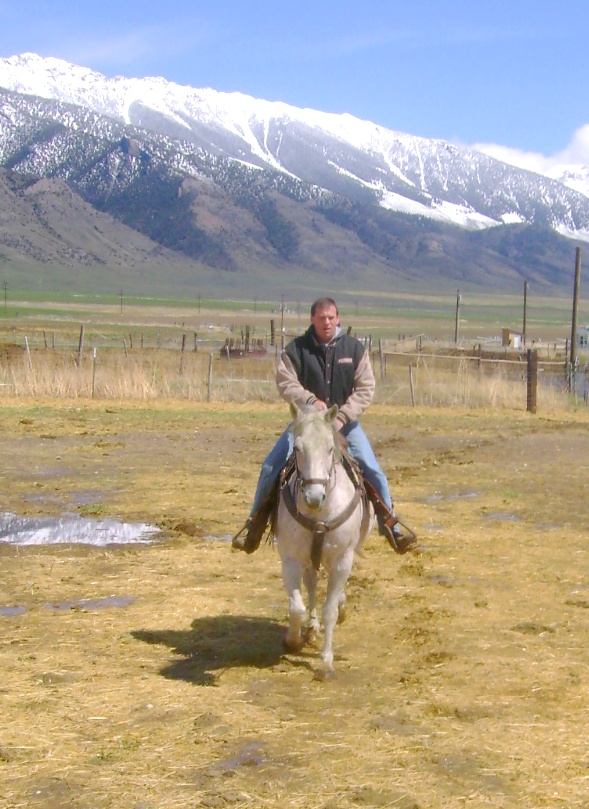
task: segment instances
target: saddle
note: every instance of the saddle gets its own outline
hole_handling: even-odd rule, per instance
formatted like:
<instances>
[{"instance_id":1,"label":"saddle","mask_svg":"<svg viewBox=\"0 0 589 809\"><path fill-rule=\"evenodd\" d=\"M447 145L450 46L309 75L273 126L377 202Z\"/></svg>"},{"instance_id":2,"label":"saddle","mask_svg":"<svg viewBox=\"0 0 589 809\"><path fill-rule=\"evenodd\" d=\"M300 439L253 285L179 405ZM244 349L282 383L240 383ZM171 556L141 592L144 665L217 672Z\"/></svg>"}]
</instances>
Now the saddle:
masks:
<instances>
[{"instance_id":1,"label":"saddle","mask_svg":"<svg viewBox=\"0 0 589 809\"><path fill-rule=\"evenodd\" d=\"M264 535L269 527L267 539L271 539L275 533L276 521L281 490L290 482L296 471L296 461L293 453L281 471L268 497L262 505L233 538L231 546L252 554L259 546ZM369 514L368 503L372 503L377 520L386 524L391 531L397 520L374 487L365 479L357 462L348 452L346 438L339 433L342 464L357 492L353 506L357 505L358 500L362 500L365 515ZM313 554L315 563L321 552L320 547ZM310 520L309 526L311 530L320 532ZM405 552L405 549L401 550L392 544L393 548L398 552ZM296 514L296 506L291 502L289 510L294 509ZM286 498L285 503L289 508L289 502ZM335 526L331 524L325 530Z\"/></svg>"},{"instance_id":2,"label":"saddle","mask_svg":"<svg viewBox=\"0 0 589 809\"><path fill-rule=\"evenodd\" d=\"M361 496L364 506L367 506L369 498L368 489L373 489L365 479L358 463L348 452L346 438L337 434L340 439L342 464L351 481L356 489L360 490ZM274 499L271 515L274 522L277 511L280 490L289 483L296 470L296 461L294 452L289 458L280 473L277 486L273 489L272 496ZM374 490L375 496L379 499L378 493Z\"/></svg>"}]
</instances>

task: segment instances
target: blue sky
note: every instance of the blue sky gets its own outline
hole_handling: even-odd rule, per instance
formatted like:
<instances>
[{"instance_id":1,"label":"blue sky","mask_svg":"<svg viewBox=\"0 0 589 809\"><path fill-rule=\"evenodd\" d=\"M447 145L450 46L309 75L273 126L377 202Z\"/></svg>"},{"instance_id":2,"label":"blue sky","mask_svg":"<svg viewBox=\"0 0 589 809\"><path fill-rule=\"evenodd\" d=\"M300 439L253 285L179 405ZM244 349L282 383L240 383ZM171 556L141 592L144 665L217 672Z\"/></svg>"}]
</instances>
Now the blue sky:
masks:
<instances>
[{"instance_id":1,"label":"blue sky","mask_svg":"<svg viewBox=\"0 0 589 809\"><path fill-rule=\"evenodd\" d=\"M497 155L533 167L552 162L589 162L589 57L588 53L589 3L584 0L353 0L177 0L170 2L147 0L0 0L0 58L28 52L61 58L109 75L160 76L178 83L224 91L238 91L262 98L337 113L347 112L390 128L421 136L440 138L468 145L483 144Z\"/></svg>"}]
</instances>

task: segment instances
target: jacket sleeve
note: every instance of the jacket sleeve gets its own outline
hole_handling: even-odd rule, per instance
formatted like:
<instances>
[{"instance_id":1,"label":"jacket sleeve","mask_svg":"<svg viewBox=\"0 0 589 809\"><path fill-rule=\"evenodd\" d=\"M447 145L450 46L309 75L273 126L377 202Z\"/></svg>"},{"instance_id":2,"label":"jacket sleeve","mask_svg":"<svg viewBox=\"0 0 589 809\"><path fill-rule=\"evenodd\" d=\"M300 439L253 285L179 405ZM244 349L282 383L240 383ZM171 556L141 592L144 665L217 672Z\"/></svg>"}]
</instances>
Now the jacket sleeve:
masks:
<instances>
[{"instance_id":1,"label":"jacket sleeve","mask_svg":"<svg viewBox=\"0 0 589 809\"><path fill-rule=\"evenodd\" d=\"M276 383L280 396L289 404L294 403L301 409L307 404L311 404L316 401L317 397L311 392L303 387L298 378L296 370L289 356L283 351L278 362L276 373Z\"/></svg>"},{"instance_id":2,"label":"jacket sleeve","mask_svg":"<svg viewBox=\"0 0 589 809\"><path fill-rule=\"evenodd\" d=\"M338 413L338 418L343 416L344 424L357 420L372 401L375 391L375 379L368 350L365 350L357 366L354 379L354 390L340 409Z\"/></svg>"}]
</instances>

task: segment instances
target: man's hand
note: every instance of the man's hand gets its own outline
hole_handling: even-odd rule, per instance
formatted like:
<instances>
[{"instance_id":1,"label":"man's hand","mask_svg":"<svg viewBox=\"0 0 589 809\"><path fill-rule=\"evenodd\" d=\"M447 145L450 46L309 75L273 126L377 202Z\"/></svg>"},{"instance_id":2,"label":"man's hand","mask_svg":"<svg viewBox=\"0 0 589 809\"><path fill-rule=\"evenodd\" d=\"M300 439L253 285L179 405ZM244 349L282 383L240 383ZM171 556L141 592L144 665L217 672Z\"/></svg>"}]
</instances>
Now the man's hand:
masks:
<instances>
[{"instance_id":1,"label":"man's hand","mask_svg":"<svg viewBox=\"0 0 589 809\"><path fill-rule=\"evenodd\" d=\"M320 411L324 411L328 409L326 403L320 400L315 400L313 403L314 408ZM344 425L345 422L338 418L336 418L335 423L336 431L340 431Z\"/></svg>"}]
</instances>

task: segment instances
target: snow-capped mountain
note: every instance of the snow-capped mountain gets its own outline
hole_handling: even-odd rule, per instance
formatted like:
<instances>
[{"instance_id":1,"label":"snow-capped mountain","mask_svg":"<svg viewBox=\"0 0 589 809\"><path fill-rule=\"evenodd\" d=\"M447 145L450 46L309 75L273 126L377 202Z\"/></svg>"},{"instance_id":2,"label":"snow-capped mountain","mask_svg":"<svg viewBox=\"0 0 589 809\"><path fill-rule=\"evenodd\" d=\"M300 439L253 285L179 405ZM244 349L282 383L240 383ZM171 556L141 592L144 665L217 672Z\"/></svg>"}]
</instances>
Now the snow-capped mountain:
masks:
<instances>
[{"instance_id":1,"label":"snow-capped mountain","mask_svg":"<svg viewBox=\"0 0 589 809\"><path fill-rule=\"evenodd\" d=\"M569 284L574 248L569 238L589 240L589 197L553 179L524 171L473 150L389 130L348 115L334 115L256 99L244 95L175 85L160 78L109 78L62 61L28 54L0 60L0 254L7 283L22 288L24 276L33 287L113 291L124 283L145 294L192 296L196 287L225 295L277 294L337 289L403 289L456 288L517 289L523 278L549 290Z\"/></svg>"},{"instance_id":2,"label":"snow-capped mountain","mask_svg":"<svg viewBox=\"0 0 589 809\"><path fill-rule=\"evenodd\" d=\"M589 198L562 182L513 167L478 152L444 142L396 132L346 114L337 115L260 100L238 93L224 93L174 84L161 78L108 78L96 72L56 59L27 54L0 60L0 87L82 108L112 120L252 166L276 171L327 190L358 199L375 198L382 207L476 230L509 223L540 223L566 235L589 241Z\"/></svg>"},{"instance_id":3,"label":"snow-capped mountain","mask_svg":"<svg viewBox=\"0 0 589 809\"><path fill-rule=\"evenodd\" d=\"M552 179L556 180L564 185L589 197L589 165L579 164L570 164L566 165L559 165L551 167L545 174Z\"/></svg>"}]
</instances>

